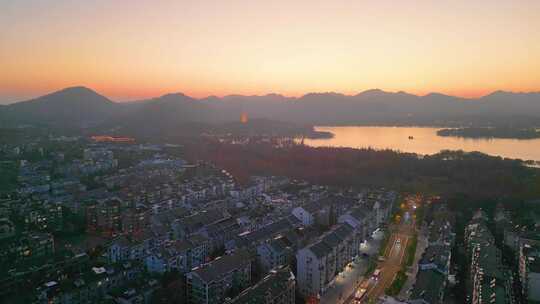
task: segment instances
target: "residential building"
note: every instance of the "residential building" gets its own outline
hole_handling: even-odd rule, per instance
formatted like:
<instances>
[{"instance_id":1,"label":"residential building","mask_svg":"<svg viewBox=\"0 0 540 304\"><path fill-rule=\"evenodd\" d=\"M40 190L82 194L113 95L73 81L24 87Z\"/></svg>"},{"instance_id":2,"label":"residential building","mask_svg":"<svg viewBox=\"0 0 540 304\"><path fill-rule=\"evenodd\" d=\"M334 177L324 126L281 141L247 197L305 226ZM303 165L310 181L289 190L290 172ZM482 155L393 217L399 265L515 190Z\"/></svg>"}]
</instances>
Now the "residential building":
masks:
<instances>
[{"instance_id":1,"label":"residential building","mask_svg":"<svg viewBox=\"0 0 540 304\"><path fill-rule=\"evenodd\" d=\"M284 266L288 265L291 259L292 255L292 250L290 242L284 236L279 236L257 246L257 257L258 261L264 272L267 272L273 269L277 269Z\"/></svg>"},{"instance_id":2,"label":"residential building","mask_svg":"<svg viewBox=\"0 0 540 304\"><path fill-rule=\"evenodd\" d=\"M418 263L419 269L422 270L433 270L437 271L446 276L449 274L450 267L451 253L451 247L443 245L435 245L427 247Z\"/></svg>"},{"instance_id":3,"label":"residential building","mask_svg":"<svg viewBox=\"0 0 540 304\"><path fill-rule=\"evenodd\" d=\"M319 238L318 240L297 252L297 275L298 287L301 294L305 296L317 296L325 293L329 285L332 281L353 259L358 254L360 242L355 238L354 229L348 224L344 223L338 225L333 229Z\"/></svg>"},{"instance_id":4,"label":"residential building","mask_svg":"<svg viewBox=\"0 0 540 304\"><path fill-rule=\"evenodd\" d=\"M350 225L350 226L354 228L355 232L362 241L368 239L373 231L370 222L369 216L362 208L358 207L342 215L338 219L338 223L346 223Z\"/></svg>"},{"instance_id":5,"label":"residential building","mask_svg":"<svg viewBox=\"0 0 540 304\"><path fill-rule=\"evenodd\" d=\"M304 226L310 226L314 224L315 222L315 212L318 210L315 208L311 208L300 206L298 207L297 207L292 210L292 214L299 220L301 221Z\"/></svg>"},{"instance_id":6,"label":"residential building","mask_svg":"<svg viewBox=\"0 0 540 304\"><path fill-rule=\"evenodd\" d=\"M52 234L39 232L26 232L0 249L0 260L10 260L14 262L20 260L27 260L48 257L54 253L54 239Z\"/></svg>"},{"instance_id":7,"label":"residential building","mask_svg":"<svg viewBox=\"0 0 540 304\"><path fill-rule=\"evenodd\" d=\"M117 199L104 199L96 202L86 207L86 212L87 230L90 232L94 232L109 237L117 235L121 230L121 202Z\"/></svg>"},{"instance_id":8,"label":"residential building","mask_svg":"<svg viewBox=\"0 0 540 304\"><path fill-rule=\"evenodd\" d=\"M465 244L470 263L470 272L469 276L472 304L493 303L513 303L511 283L511 272L503 266L501 260L501 252L495 245L494 238L486 224L487 217L483 211L479 210L465 229Z\"/></svg>"},{"instance_id":9,"label":"residential building","mask_svg":"<svg viewBox=\"0 0 540 304\"><path fill-rule=\"evenodd\" d=\"M523 243L520 248L519 255L519 273L522 290L522 294L523 298L530 302L532 301L536 302L540 302L540 244L536 243Z\"/></svg>"},{"instance_id":10,"label":"residential building","mask_svg":"<svg viewBox=\"0 0 540 304\"><path fill-rule=\"evenodd\" d=\"M177 240L153 250L151 252L145 259L145 263L148 271L151 272L163 273L168 271L175 270L182 272L189 272L194 268L200 266L208 260L210 243L209 240L202 236L194 236L187 240Z\"/></svg>"},{"instance_id":11,"label":"residential building","mask_svg":"<svg viewBox=\"0 0 540 304\"><path fill-rule=\"evenodd\" d=\"M145 243L138 240L134 238L125 235L121 235L113 240L107 249L107 257L110 262L114 263L131 260L138 260L143 258L147 250L151 249L150 245L145 245Z\"/></svg>"},{"instance_id":12,"label":"residential building","mask_svg":"<svg viewBox=\"0 0 540 304\"><path fill-rule=\"evenodd\" d=\"M239 295L227 303L234 304L295 304L295 277L288 267L278 269L272 270L269 275L268 275L255 285L245 290Z\"/></svg>"},{"instance_id":13,"label":"residential building","mask_svg":"<svg viewBox=\"0 0 540 304\"><path fill-rule=\"evenodd\" d=\"M130 208L121 214L121 224L123 233L137 233L145 229L149 222L148 211L144 208Z\"/></svg>"},{"instance_id":14,"label":"residential building","mask_svg":"<svg viewBox=\"0 0 540 304\"><path fill-rule=\"evenodd\" d=\"M447 280L445 276L439 272L434 270L426 270L424 271L419 271L409 297L410 303L421 304L442 304L444 297L444 292L446 285Z\"/></svg>"},{"instance_id":15,"label":"residential building","mask_svg":"<svg viewBox=\"0 0 540 304\"><path fill-rule=\"evenodd\" d=\"M231 254L220 257L208 263L194 269L186 275L187 285L188 302L194 304L200 304L221 303L228 297L232 297L239 293L251 284L251 276L253 257L248 251L241 250Z\"/></svg>"}]
</instances>

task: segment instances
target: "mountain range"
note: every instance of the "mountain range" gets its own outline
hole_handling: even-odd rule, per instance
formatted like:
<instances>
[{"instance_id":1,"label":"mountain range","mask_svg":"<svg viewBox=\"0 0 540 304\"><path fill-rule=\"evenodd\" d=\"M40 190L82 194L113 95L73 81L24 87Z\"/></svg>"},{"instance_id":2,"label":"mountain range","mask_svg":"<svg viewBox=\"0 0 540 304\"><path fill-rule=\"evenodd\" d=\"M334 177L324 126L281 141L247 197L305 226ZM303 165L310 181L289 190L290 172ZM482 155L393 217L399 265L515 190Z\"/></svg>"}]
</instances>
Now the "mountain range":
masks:
<instances>
[{"instance_id":1,"label":"mountain range","mask_svg":"<svg viewBox=\"0 0 540 304\"><path fill-rule=\"evenodd\" d=\"M375 89L362 92L356 95L346 95L335 93L310 93L297 98L273 94L258 96L231 95L223 97L192 98L181 93L163 95L155 98L130 102L115 102L86 87L71 87L37 98L0 107L0 126L26 125L47 126L65 128L116 128L141 131L154 129L158 130L166 128L193 128L197 126L204 131L208 126L239 121L241 113L246 113L250 120L269 120L301 125L364 125L368 124L389 125L481 126L499 125L536 127L540 126L540 93L517 93L498 91L480 98L469 99L434 93L423 96L419 96L402 92L393 93Z\"/></svg>"}]
</instances>

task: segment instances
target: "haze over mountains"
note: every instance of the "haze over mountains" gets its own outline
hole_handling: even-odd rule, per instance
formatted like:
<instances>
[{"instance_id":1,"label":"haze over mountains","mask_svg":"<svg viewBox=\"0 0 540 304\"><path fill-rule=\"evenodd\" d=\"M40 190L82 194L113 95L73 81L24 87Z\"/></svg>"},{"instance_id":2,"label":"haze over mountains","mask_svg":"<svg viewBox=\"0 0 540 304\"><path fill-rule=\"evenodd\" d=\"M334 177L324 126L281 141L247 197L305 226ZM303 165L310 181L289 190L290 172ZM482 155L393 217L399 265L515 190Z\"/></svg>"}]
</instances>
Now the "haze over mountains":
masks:
<instances>
[{"instance_id":1,"label":"haze over mountains","mask_svg":"<svg viewBox=\"0 0 540 304\"><path fill-rule=\"evenodd\" d=\"M235 95L197 99L178 93L130 103L116 103L86 87L72 87L30 100L0 107L0 126L11 126L25 124L58 127L92 127L138 129L176 128L182 126L198 127L202 130L212 125L234 122L238 122L242 112L246 113L250 120L269 120L301 125L363 125L368 124L457 126L470 125L481 126L494 125L540 127L540 93L514 93L498 91L478 99L467 99L434 93L423 96L414 95L403 92L392 93L379 90L369 90L353 96L334 93L312 93L296 98L272 94L261 96L249 96Z\"/></svg>"}]
</instances>

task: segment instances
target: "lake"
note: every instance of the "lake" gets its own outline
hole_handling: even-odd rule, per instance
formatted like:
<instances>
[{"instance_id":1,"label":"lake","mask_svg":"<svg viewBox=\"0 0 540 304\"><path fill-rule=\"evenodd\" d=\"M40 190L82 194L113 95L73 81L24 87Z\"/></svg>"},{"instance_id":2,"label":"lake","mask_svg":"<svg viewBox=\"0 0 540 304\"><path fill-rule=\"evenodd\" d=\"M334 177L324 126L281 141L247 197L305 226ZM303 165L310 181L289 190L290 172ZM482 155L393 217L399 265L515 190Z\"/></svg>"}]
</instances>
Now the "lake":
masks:
<instances>
[{"instance_id":1,"label":"lake","mask_svg":"<svg viewBox=\"0 0 540 304\"><path fill-rule=\"evenodd\" d=\"M334 138L316 139L305 139L304 144L315 147L323 147L327 146L338 147L389 149L404 152L409 152L424 155L436 154L442 150L461 150L469 152L476 151L491 155L517 159L540 161L540 139L470 139L454 137L442 137L435 133L441 128L417 127L380 127L362 126L328 127L316 126L316 130L334 133ZM414 139L409 139L410 135Z\"/></svg>"}]
</instances>

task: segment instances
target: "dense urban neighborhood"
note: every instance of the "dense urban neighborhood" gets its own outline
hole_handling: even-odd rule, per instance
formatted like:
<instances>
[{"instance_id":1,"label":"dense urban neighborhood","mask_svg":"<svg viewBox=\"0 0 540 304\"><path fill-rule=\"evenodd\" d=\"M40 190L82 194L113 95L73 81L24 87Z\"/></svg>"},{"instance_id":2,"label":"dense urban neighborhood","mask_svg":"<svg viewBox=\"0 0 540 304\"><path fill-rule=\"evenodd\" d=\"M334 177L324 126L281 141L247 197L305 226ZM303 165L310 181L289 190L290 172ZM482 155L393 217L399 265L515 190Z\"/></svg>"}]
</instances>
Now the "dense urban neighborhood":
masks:
<instances>
[{"instance_id":1,"label":"dense urban neighborhood","mask_svg":"<svg viewBox=\"0 0 540 304\"><path fill-rule=\"evenodd\" d=\"M0 304L540 304L540 0L502 1L439 0L435 1L185 0L0 0Z\"/></svg>"},{"instance_id":2,"label":"dense urban neighborhood","mask_svg":"<svg viewBox=\"0 0 540 304\"><path fill-rule=\"evenodd\" d=\"M133 139L106 136L72 137L48 135L0 145L2 184L0 202L0 303L193 303L255 303L278 304L305 303L532 303L540 300L540 239L534 230L539 219L533 208L526 217L500 204L495 208L455 209L443 197L417 193L405 193L383 188L347 188L315 184L282 176L252 176L241 182L226 170L204 160L185 160L182 145L139 143Z\"/></svg>"}]
</instances>

